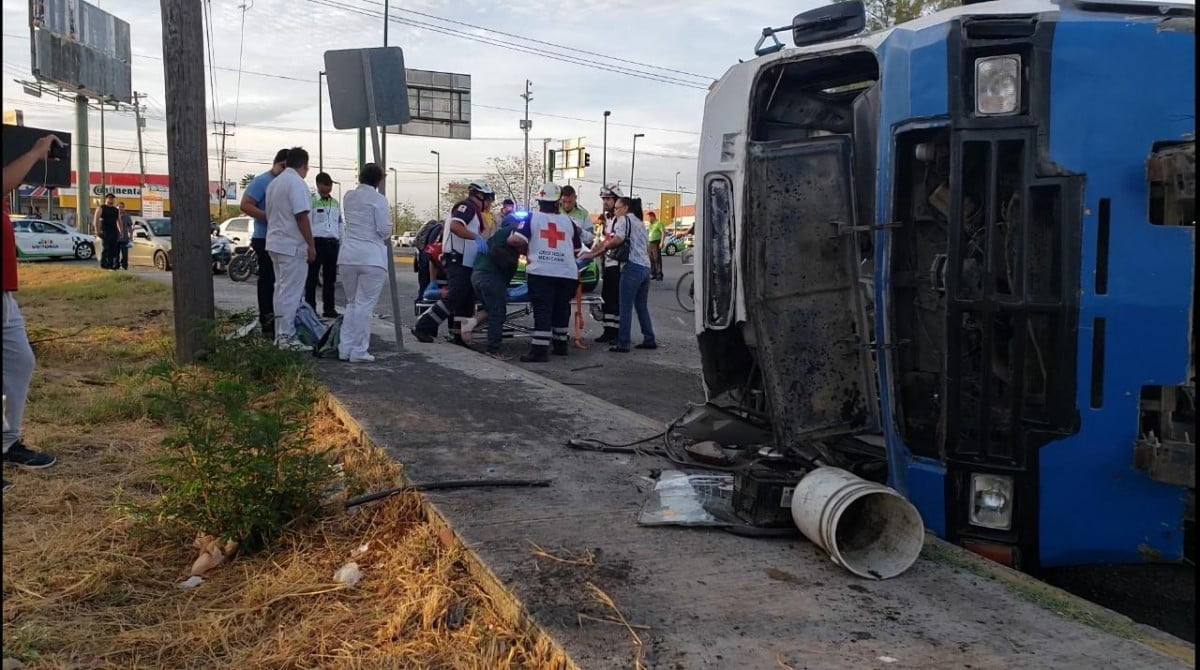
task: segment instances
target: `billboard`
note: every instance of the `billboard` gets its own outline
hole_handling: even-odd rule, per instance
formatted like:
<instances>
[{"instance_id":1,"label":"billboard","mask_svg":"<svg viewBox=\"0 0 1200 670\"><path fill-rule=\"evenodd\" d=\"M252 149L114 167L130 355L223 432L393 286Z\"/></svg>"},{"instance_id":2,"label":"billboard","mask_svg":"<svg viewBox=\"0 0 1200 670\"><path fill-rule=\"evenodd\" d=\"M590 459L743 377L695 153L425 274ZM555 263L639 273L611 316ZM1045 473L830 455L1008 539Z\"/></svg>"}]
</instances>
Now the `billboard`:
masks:
<instances>
[{"instance_id":1,"label":"billboard","mask_svg":"<svg viewBox=\"0 0 1200 670\"><path fill-rule=\"evenodd\" d=\"M29 0L29 22L31 34L31 70L36 79L90 97L129 103L132 99L130 27L128 23L82 0Z\"/></svg>"},{"instance_id":2,"label":"billboard","mask_svg":"<svg viewBox=\"0 0 1200 670\"><path fill-rule=\"evenodd\" d=\"M408 135L452 139L470 139L471 104L471 75L421 70L406 69L406 83L411 120L401 125L388 127L386 132Z\"/></svg>"}]
</instances>

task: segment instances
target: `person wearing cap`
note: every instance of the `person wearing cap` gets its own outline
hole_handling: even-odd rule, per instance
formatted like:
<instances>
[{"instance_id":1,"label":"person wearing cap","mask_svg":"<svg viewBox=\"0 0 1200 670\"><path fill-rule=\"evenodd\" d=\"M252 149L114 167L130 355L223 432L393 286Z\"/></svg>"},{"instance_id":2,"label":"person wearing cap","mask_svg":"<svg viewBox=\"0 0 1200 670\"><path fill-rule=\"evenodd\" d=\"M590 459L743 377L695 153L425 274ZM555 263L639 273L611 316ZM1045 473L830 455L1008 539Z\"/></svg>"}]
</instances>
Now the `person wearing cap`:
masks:
<instances>
[{"instance_id":1,"label":"person wearing cap","mask_svg":"<svg viewBox=\"0 0 1200 670\"><path fill-rule=\"evenodd\" d=\"M503 220L516 209L515 201L511 198L505 198L502 202L502 206L500 214L500 219Z\"/></svg>"},{"instance_id":2,"label":"person wearing cap","mask_svg":"<svg viewBox=\"0 0 1200 670\"><path fill-rule=\"evenodd\" d=\"M598 343L615 344L618 336L620 313L620 264L607 259L603 254L595 254L602 265L601 294L603 302L602 308L604 329L602 335L594 340ZM613 184L607 184L600 189L603 211L601 215L602 233L595 241L593 251L603 246L614 234L613 229L615 218L614 210L618 199L622 195L619 187Z\"/></svg>"},{"instance_id":3,"label":"person wearing cap","mask_svg":"<svg viewBox=\"0 0 1200 670\"><path fill-rule=\"evenodd\" d=\"M581 230L572 218L559 212L560 189L555 183L546 183L534 195L539 207L512 234L528 246L526 273L534 319L534 326L529 353L520 357L522 362L547 362L549 352L564 356L568 354L570 312L570 301L575 294L578 281L577 253L582 249Z\"/></svg>"},{"instance_id":4,"label":"person wearing cap","mask_svg":"<svg viewBox=\"0 0 1200 670\"><path fill-rule=\"evenodd\" d=\"M257 301L259 310L260 324L265 338L274 339L274 293L276 277L272 260L266 249L267 223L266 204L266 191L271 182L285 170L289 150L285 148L278 151L270 169L251 180L244 191L239 210L254 220L250 244L255 253L258 265L257 286Z\"/></svg>"},{"instance_id":5,"label":"person wearing cap","mask_svg":"<svg viewBox=\"0 0 1200 670\"><path fill-rule=\"evenodd\" d=\"M442 261L447 277L447 295L424 312L410 331L422 343L433 343L441 323L454 316L448 326L454 343L467 345L461 336L461 319L473 317L475 310L475 300L471 283L471 274L477 254L487 253L487 243L483 230L484 212L494 204L495 192L489 184L473 181L468 187L468 198L455 204L448 215L442 233Z\"/></svg>"}]
</instances>

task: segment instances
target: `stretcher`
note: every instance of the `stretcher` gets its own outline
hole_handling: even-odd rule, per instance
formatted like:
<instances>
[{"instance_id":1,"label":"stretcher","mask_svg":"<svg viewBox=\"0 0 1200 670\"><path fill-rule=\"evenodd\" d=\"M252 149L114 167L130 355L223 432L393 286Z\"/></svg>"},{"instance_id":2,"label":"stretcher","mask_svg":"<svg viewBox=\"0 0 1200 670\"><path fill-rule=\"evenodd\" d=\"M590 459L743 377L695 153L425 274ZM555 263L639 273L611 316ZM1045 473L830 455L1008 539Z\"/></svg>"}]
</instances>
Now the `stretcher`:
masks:
<instances>
[{"instance_id":1,"label":"stretcher","mask_svg":"<svg viewBox=\"0 0 1200 670\"><path fill-rule=\"evenodd\" d=\"M533 331L532 316L533 310L527 291L520 291L517 285L510 285L503 335L504 339L529 339ZM599 294L585 293L577 293L571 302L572 310L571 322L572 326L572 338L579 345L587 314L597 322L603 322L602 299ZM437 302L432 291L427 291L425 296L414 302L414 314L418 317ZM486 341L487 329L485 325L476 327L472 332L472 341ZM477 302L476 311L482 309L482 304ZM525 285L519 285L522 290Z\"/></svg>"}]
</instances>

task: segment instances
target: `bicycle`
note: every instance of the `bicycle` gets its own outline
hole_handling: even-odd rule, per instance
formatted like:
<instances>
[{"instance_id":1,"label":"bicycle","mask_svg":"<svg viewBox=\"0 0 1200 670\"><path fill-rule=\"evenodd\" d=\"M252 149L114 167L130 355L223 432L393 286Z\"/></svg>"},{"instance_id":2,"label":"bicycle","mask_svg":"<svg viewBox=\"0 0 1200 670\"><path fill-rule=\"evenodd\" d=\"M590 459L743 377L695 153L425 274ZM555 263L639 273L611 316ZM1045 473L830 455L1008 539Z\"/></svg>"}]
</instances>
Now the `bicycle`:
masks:
<instances>
[{"instance_id":1,"label":"bicycle","mask_svg":"<svg viewBox=\"0 0 1200 670\"><path fill-rule=\"evenodd\" d=\"M676 288L676 297L681 308L688 312L694 312L695 307L694 300L694 289L693 270L688 270L679 278Z\"/></svg>"}]
</instances>

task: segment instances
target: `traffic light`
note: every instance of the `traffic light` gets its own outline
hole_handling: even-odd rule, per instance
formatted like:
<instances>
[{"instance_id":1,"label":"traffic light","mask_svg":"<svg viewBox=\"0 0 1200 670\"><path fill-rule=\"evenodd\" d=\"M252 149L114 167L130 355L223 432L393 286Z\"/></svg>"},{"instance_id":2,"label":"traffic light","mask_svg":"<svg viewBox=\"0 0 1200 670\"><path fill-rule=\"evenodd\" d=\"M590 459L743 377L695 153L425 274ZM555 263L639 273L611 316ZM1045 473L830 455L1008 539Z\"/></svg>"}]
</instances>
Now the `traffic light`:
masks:
<instances>
[{"instance_id":1,"label":"traffic light","mask_svg":"<svg viewBox=\"0 0 1200 670\"><path fill-rule=\"evenodd\" d=\"M590 167L590 153L585 152L584 155L584 167Z\"/></svg>"}]
</instances>

